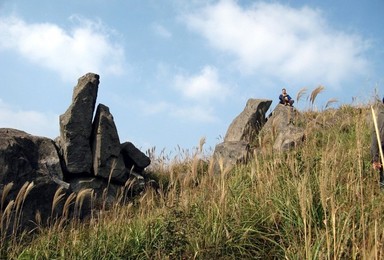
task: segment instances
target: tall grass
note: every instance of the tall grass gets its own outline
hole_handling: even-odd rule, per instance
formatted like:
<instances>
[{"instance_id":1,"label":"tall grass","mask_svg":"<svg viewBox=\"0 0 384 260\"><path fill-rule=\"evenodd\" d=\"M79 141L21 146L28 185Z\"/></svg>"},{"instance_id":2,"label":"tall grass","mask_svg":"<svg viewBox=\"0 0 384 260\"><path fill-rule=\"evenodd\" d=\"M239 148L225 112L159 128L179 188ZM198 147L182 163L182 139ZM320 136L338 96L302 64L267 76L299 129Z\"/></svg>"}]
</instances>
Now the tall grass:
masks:
<instances>
[{"instance_id":1,"label":"tall grass","mask_svg":"<svg viewBox=\"0 0 384 260\"><path fill-rule=\"evenodd\" d=\"M276 153L271 148L255 153L253 160L230 171L223 170L222 174L216 174L211 170L209 156L204 155L203 140L195 151L183 151L172 158L163 151L157 156L154 148L151 152L152 163L148 173L159 181L159 190L148 188L144 194L127 204L116 204L112 209L95 211L87 221L59 221L50 226L39 228L37 234L10 244L2 243L1 253L10 259L203 259L383 259L384 222L383 193L379 188L376 173L371 169L369 152L370 140L370 126L366 121L369 108L344 106L336 110L317 112L305 112L307 138L304 144L288 152ZM64 209L73 203L80 205L82 199L74 195L65 202ZM6 220L8 212L6 207L1 216ZM55 196L55 200L62 199L59 191ZM83 195L92 195L90 191L84 191Z\"/></svg>"}]
</instances>

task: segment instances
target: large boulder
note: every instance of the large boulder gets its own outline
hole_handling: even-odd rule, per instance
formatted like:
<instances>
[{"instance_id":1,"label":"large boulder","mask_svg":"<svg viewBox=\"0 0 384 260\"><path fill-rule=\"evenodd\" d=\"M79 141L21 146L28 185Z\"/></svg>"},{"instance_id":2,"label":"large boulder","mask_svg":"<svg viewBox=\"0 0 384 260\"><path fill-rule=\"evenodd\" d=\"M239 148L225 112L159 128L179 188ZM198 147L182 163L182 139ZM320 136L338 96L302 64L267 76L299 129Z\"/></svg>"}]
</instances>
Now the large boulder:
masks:
<instances>
[{"instance_id":1,"label":"large boulder","mask_svg":"<svg viewBox=\"0 0 384 260\"><path fill-rule=\"evenodd\" d=\"M100 103L97 108L97 109L93 126L92 142L93 162L93 169L95 176L99 176L109 180L116 181L123 183L128 179L128 175L122 154L120 152L120 142L117 130L112 116L108 107Z\"/></svg>"},{"instance_id":2,"label":"large boulder","mask_svg":"<svg viewBox=\"0 0 384 260\"><path fill-rule=\"evenodd\" d=\"M74 90L71 104L65 113L60 116L60 136L58 141L65 164L66 171L73 174L86 173L91 173L92 163L92 155L90 141L92 130L92 120L97 96L99 83L99 75L93 73L89 73L79 78L78 83Z\"/></svg>"},{"instance_id":3,"label":"large boulder","mask_svg":"<svg viewBox=\"0 0 384 260\"><path fill-rule=\"evenodd\" d=\"M216 145L212 159L213 161L212 165L214 173L222 173L230 170L237 164L246 162L253 152L251 148L250 148L267 120L265 115L273 100L259 99L249 99L243 111L233 120L228 129L223 142L217 145Z\"/></svg>"},{"instance_id":4,"label":"large boulder","mask_svg":"<svg viewBox=\"0 0 384 260\"><path fill-rule=\"evenodd\" d=\"M228 129L223 142L233 142L240 141L253 142L266 121L265 115L271 104L273 100L257 99L249 99L246 104L244 110L233 120Z\"/></svg>"},{"instance_id":5,"label":"large boulder","mask_svg":"<svg viewBox=\"0 0 384 260\"><path fill-rule=\"evenodd\" d=\"M305 137L305 130L301 127L297 126L305 119L302 116L294 107L278 104L268 118L268 120L260 132L260 137L262 140L261 142L264 144L268 143L272 144L275 151L285 151L290 149L299 145L304 141Z\"/></svg>"},{"instance_id":6,"label":"large boulder","mask_svg":"<svg viewBox=\"0 0 384 260\"><path fill-rule=\"evenodd\" d=\"M223 142L216 145L213 156L213 162L212 166L215 173L225 173L229 171L236 165L242 163L246 163L250 157L252 153L249 143L244 141L238 141L234 142Z\"/></svg>"},{"instance_id":7,"label":"large boulder","mask_svg":"<svg viewBox=\"0 0 384 260\"><path fill-rule=\"evenodd\" d=\"M126 142L122 144L121 145L121 153L123 156L126 168L130 171L133 171L137 173L142 173L146 167L150 165L151 162L149 157L139 150L135 145L130 142Z\"/></svg>"},{"instance_id":8,"label":"large boulder","mask_svg":"<svg viewBox=\"0 0 384 260\"><path fill-rule=\"evenodd\" d=\"M16 215L10 216L10 222L18 221L16 228L31 226L34 220L37 214L43 222L49 218L53 212L52 207L53 199L56 191L60 186L65 190L69 188L69 184L63 181L63 174L57 148L53 140L43 137L34 136L19 130L7 128L0 128L0 194L7 193L2 206L5 208L8 203L14 203L14 209L18 205L23 207L22 212L15 210L11 211Z\"/></svg>"},{"instance_id":9,"label":"large boulder","mask_svg":"<svg viewBox=\"0 0 384 260\"><path fill-rule=\"evenodd\" d=\"M128 201L133 196L139 195L140 193L144 191L145 186L145 182L142 176L135 174L131 174L128 179L125 185L121 185L117 183L112 183L105 179L97 177L75 177L69 180L71 191L81 196L82 204L81 208L77 211L79 216L88 216L92 209L110 209L112 206L120 203L123 204Z\"/></svg>"}]
</instances>

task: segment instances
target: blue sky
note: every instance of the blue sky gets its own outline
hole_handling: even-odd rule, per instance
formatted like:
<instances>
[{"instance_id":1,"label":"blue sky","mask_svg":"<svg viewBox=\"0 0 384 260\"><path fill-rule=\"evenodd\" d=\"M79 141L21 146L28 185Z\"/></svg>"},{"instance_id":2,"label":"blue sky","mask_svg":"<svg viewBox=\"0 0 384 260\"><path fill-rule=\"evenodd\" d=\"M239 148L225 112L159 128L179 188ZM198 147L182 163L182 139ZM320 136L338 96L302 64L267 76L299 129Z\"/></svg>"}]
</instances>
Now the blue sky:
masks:
<instances>
[{"instance_id":1,"label":"blue sky","mask_svg":"<svg viewBox=\"0 0 384 260\"><path fill-rule=\"evenodd\" d=\"M315 109L323 109L329 100L336 99L335 107L345 104L370 102L376 94L383 96L384 52L384 0L351 0L267 1L133 0L129 1L117 0L0 0L0 127L12 127L34 134L54 138L59 135L58 117L70 106L73 90L78 78L88 72L98 73L101 78L97 102L107 105L114 117L121 141L130 141L143 150L154 147L158 150L191 149L198 145L200 138L206 137L206 150L213 149L223 138L230 123L243 109L248 98L273 99L271 110L275 107L283 86L294 99L301 89L306 88L307 92L295 105L300 110L312 108L307 98L318 85L326 87L315 100Z\"/></svg>"}]
</instances>

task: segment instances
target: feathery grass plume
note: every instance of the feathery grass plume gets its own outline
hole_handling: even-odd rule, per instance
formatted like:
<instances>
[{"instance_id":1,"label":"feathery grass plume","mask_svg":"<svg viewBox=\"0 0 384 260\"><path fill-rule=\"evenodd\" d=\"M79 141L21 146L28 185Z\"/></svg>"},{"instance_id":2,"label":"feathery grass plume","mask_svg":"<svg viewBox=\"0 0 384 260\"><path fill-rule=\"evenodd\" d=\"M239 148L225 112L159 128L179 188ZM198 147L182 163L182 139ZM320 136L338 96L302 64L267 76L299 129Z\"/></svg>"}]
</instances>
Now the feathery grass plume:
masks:
<instances>
[{"instance_id":1,"label":"feathery grass plume","mask_svg":"<svg viewBox=\"0 0 384 260\"><path fill-rule=\"evenodd\" d=\"M206 137L202 137L199 142L199 152L202 153L204 144L206 143Z\"/></svg>"},{"instance_id":2,"label":"feathery grass plume","mask_svg":"<svg viewBox=\"0 0 384 260\"><path fill-rule=\"evenodd\" d=\"M307 88L303 87L305 88L300 89L298 93L297 94L296 98L296 102L300 102L299 101L303 95L305 95L307 92Z\"/></svg>"},{"instance_id":3,"label":"feathery grass plume","mask_svg":"<svg viewBox=\"0 0 384 260\"><path fill-rule=\"evenodd\" d=\"M37 227L41 227L42 225L42 219L41 214L39 210L37 210L35 216L35 222L37 226Z\"/></svg>"},{"instance_id":4,"label":"feathery grass plume","mask_svg":"<svg viewBox=\"0 0 384 260\"><path fill-rule=\"evenodd\" d=\"M16 213L18 212L22 204L23 199L27 189L29 185L29 182L28 181L23 184L23 185L20 189L17 195L15 200L16 208Z\"/></svg>"},{"instance_id":5,"label":"feathery grass plume","mask_svg":"<svg viewBox=\"0 0 384 260\"><path fill-rule=\"evenodd\" d=\"M89 196L91 204L93 199L94 190L90 188L86 189L82 189L82 190L78 192L75 202L75 216L77 215L79 218L80 216L83 205L85 197ZM91 207L92 209L92 204Z\"/></svg>"},{"instance_id":6,"label":"feathery grass plume","mask_svg":"<svg viewBox=\"0 0 384 260\"><path fill-rule=\"evenodd\" d=\"M24 183L24 184L16 197L15 203L16 205L15 216L15 220L13 224L13 232L16 233L16 232L19 227L22 215L22 210L24 203L25 200L29 193L32 189L34 185L34 184L33 180L30 184L28 181Z\"/></svg>"},{"instance_id":7,"label":"feathery grass plume","mask_svg":"<svg viewBox=\"0 0 384 260\"><path fill-rule=\"evenodd\" d=\"M1 218L0 233L1 237L0 242L3 242L5 238L7 235L8 229L10 225L11 219L11 215L14 210L15 201L13 200L11 200L6 207L2 213ZM0 250L2 246L1 245L4 243L0 243L0 248Z\"/></svg>"},{"instance_id":8,"label":"feathery grass plume","mask_svg":"<svg viewBox=\"0 0 384 260\"><path fill-rule=\"evenodd\" d=\"M339 102L338 101L338 100L334 98L332 98L328 100L325 106L325 109L327 109L331 104Z\"/></svg>"},{"instance_id":9,"label":"feathery grass plume","mask_svg":"<svg viewBox=\"0 0 384 260\"><path fill-rule=\"evenodd\" d=\"M310 96L310 101L312 104L313 105L316 98L318 94L322 92L325 88L324 86L320 85L315 89L313 90Z\"/></svg>"},{"instance_id":10,"label":"feathery grass plume","mask_svg":"<svg viewBox=\"0 0 384 260\"><path fill-rule=\"evenodd\" d=\"M76 197L76 193L72 192L67 198L64 204L63 209L62 215L64 219L64 220L68 218L69 214L69 209L71 205Z\"/></svg>"},{"instance_id":11,"label":"feathery grass plume","mask_svg":"<svg viewBox=\"0 0 384 260\"><path fill-rule=\"evenodd\" d=\"M15 205L15 201L13 200L11 200L7 205L3 212L2 211L1 222L1 229L3 226L3 224L5 220L9 221L10 220L10 216L13 211L13 209Z\"/></svg>"},{"instance_id":12,"label":"feathery grass plume","mask_svg":"<svg viewBox=\"0 0 384 260\"><path fill-rule=\"evenodd\" d=\"M34 186L34 182L32 181L28 186L25 193L24 192L23 200L23 204L25 200L29 193L33 188Z\"/></svg>"},{"instance_id":13,"label":"feathery grass plume","mask_svg":"<svg viewBox=\"0 0 384 260\"><path fill-rule=\"evenodd\" d=\"M13 182L6 184L3 188L3 190L1 200L1 207L0 209L2 209L4 205L5 200L8 195L9 191L11 190L13 186Z\"/></svg>"},{"instance_id":14,"label":"feathery grass plume","mask_svg":"<svg viewBox=\"0 0 384 260\"><path fill-rule=\"evenodd\" d=\"M54 211L59 202L62 200L65 195L65 192L63 192L64 189L61 185L56 191L53 198L51 212L51 216L53 216Z\"/></svg>"}]
</instances>

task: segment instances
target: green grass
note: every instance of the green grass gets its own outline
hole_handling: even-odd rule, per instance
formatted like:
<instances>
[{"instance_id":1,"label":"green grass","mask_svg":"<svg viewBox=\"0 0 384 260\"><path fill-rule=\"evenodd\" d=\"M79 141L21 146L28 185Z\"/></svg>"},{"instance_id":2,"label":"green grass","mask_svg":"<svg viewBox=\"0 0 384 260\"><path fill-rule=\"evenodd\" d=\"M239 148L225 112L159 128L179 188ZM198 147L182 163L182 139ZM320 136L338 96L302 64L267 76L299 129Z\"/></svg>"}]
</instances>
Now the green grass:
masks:
<instances>
[{"instance_id":1,"label":"green grass","mask_svg":"<svg viewBox=\"0 0 384 260\"><path fill-rule=\"evenodd\" d=\"M300 123L306 128L307 138L303 145L286 153L278 153L266 148L246 165L239 166L229 172L216 175L209 171L209 163L201 151L180 151L181 154L172 159L162 153L156 157L153 150L150 174L160 182L160 192L150 190L127 205L116 205L112 210L95 212L92 217L82 222L75 220L60 226L58 220L49 227L39 227L34 234L23 234L6 239L2 235L1 258L14 259L251 259L382 259L384 236L384 193L378 189L378 175L371 169L369 153L371 126L365 121L370 112L367 107L359 108L347 106L339 109L319 112L304 112L305 120ZM1 212L2 218L6 219L6 212Z\"/></svg>"}]
</instances>

